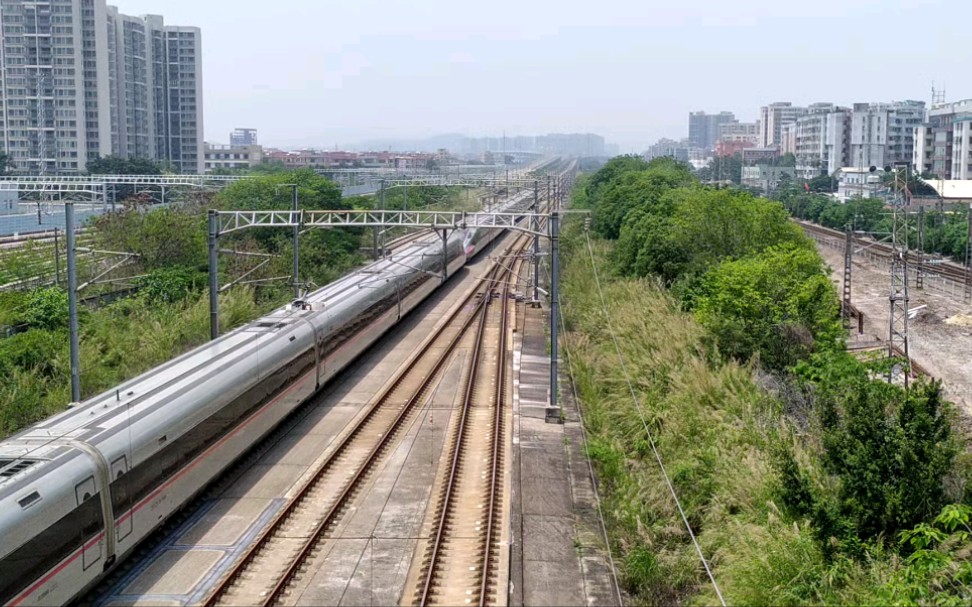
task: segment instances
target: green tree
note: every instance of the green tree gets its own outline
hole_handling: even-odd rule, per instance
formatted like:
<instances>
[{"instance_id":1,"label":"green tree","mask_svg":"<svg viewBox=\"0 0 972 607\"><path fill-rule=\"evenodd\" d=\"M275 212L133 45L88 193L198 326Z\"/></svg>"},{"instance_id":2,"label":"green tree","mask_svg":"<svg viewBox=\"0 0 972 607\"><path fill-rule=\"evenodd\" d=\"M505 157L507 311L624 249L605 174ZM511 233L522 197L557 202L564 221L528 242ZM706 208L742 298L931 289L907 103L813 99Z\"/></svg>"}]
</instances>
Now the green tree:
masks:
<instances>
[{"instance_id":1,"label":"green tree","mask_svg":"<svg viewBox=\"0 0 972 607\"><path fill-rule=\"evenodd\" d=\"M600 195L600 190L623 173L646 170L649 164L640 156L634 155L624 155L612 158L592 176L587 185L588 195L593 199L598 199Z\"/></svg>"},{"instance_id":2,"label":"green tree","mask_svg":"<svg viewBox=\"0 0 972 607\"><path fill-rule=\"evenodd\" d=\"M699 178L704 181L731 181L736 184L741 184L742 164L742 157L739 153L729 156L715 156L704 169L699 172Z\"/></svg>"},{"instance_id":3,"label":"green tree","mask_svg":"<svg viewBox=\"0 0 972 607\"><path fill-rule=\"evenodd\" d=\"M138 279L136 283L140 288L140 295L150 302L160 302L169 303L178 302L186 299L206 283L206 275L195 269L182 266L171 266L154 270L147 275Z\"/></svg>"},{"instance_id":4,"label":"green tree","mask_svg":"<svg viewBox=\"0 0 972 607\"><path fill-rule=\"evenodd\" d=\"M594 228L602 236L612 239L617 239L626 216L632 209L646 207L652 208L659 204L664 194L672 189L692 183L694 179L687 167L668 158L660 158L652 161L644 170L621 173L600 189L600 197L593 213Z\"/></svg>"},{"instance_id":5,"label":"green tree","mask_svg":"<svg viewBox=\"0 0 972 607\"><path fill-rule=\"evenodd\" d=\"M837 191L838 182L835 177L827 175L820 175L807 180L808 187L811 192L822 193L832 193Z\"/></svg>"},{"instance_id":6,"label":"green tree","mask_svg":"<svg viewBox=\"0 0 972 607\"><path fill-rule=\"evenodd\" d=\"M907 391L878 378L888 371L889 362L885 359L874 363L865 363L842 351L835 349L816 354L795 367L799 376L809 383L821 430L821 462L828 477L818 478L812 483L813 505L798 514L812 517L823 550L832 555L838 548L861 554L861 543L890 537L931 518L950 500L960 497L946 493L945 479L954 469L957 446L951 432L952 409L942 400L941 385L936 382L918 382Z\"/></svg>"},{"instance_id":7,"label":"green tree","mask_svg":"<svg viewBox=\"0 0 972 607\"><path fill-rule=\"evenodd\" d=\"M786 369L821 344L830 348L836 341L840 331L836 294L825 272L823 261L813 248L792 243L785 246L771 247L759 254L741 259L723 262L706 272L692 297L698 320L714 334L723 353L734 358L745 360L758 353L762 363L773 369Z\"/></svg>"},{"instance_id":8,"label":"green tree","mask_svg":"<svg viewBox=\"0 0 972 607\"><path fill-rule=\"evenodd\" d=\"M202 209L192 206L171 206L147 210L129 204L118 212L102 215L94 219L95 235L104 249L137 253L144 267L150 270L169 266L206 267L206 225Z\"/></svg>"},{"instance_id":9,"label":"green tree","mask_svg":"<svg viewBox=\"0 0 972 607\"><path fill-rule=\"evenodd\" d=\"M24 322L29 328L51 330L66 329L68 325L68 296L66 292L54 287L32 290L26 298L23 315Z\"/></svg>"},{"instance_id":10,"label":"green tree","mask_svg":"<svg viewBox=\"0 0 972 607\"><path fill-rule=\"evenodd\" d=\"M351 202L342 198L339 185L309 169L273 173L235 182L221 191L216 198L216 205L223 210L279 210L292 208L292 184L297 184L298 208L306 210L339 210L352 208ZM336 272L347 266L360 244L361 229L311 229L300 238L301 265L307 277L317 284L323 284L336 277ZM247 231L246 238L253 241L260 250L276 256L276 269L281 275L289 271L289 260L292 254L292 237L290 231L272 228L260 228Z\"/></svg>"},{"instance_id":11,"label":"green tree","mask_svg":"<svg viewBox=\"0 0 972 607\"><path fill-rule=\"evenodd\" d=\"M89 174L146 175L160 175L164 172L161 164L144 158L135 158L131 159L115 156L96 156L89 160L86 168Z\"/></svg>"},{"instance_id":12,"label":"green tree","mask_svg":"<svg viewBox=\"0 0 972 607\"><path fill-rule=\"evenodd\" d=\"M693 263L701 269L727 258L738 258L761 251L767 247L788 242L806 242L799 228L790 222L781 204L756 197L747 193L730 190L715 190L697 187L680 189L676 193L673 220L677 237L693 250Z\"/></svg>"},{"instance_id":13,"label":"green tree","mask_svg":"<svg viewBox=\"0 0 972 607\"><path fill-rule=\"evenodd\" d=\"M16 167L12 157L7 153L3 151L0 151L0 175L4 175L8 173L11 169L15 169Z\"/></svg>"}]
</instances>

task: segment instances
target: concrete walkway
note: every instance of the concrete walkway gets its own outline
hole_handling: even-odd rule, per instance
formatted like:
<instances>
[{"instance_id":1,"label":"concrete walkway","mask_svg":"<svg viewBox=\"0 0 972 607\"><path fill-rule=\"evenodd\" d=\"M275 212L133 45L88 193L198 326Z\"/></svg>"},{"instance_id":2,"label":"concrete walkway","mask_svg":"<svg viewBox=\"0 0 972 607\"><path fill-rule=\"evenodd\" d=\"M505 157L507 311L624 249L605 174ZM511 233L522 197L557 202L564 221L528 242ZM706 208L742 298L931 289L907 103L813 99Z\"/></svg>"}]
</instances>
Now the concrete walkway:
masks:
<instances>
[{"instance_id":1,"label":"concrete walkway","mask_svg":"<svg viewBox=\"0 0 972 607\"><path fill-rule=\"evenodd\" d=\"M545 422L545 412L549 397L549 368L548 339L546 335L548 311L527 307L523 326L516 335L514 357L513 502L510 605L553 606L619 605L618 593L606 550L584 443L584 436L576 406L572 398L562 398L564 424L554 424ZM566 397L570 391L566 378L562 378L560 393Z\"/></svg>"}]
</instances>

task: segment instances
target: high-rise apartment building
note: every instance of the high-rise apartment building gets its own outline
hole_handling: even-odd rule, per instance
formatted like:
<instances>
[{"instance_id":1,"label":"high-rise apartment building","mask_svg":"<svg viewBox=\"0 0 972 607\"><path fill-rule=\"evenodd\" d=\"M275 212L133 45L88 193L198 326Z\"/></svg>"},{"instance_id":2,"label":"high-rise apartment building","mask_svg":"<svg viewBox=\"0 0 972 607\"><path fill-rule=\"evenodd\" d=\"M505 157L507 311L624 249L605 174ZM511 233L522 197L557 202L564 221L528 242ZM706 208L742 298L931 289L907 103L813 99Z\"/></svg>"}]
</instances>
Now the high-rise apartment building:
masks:
<instances>
[{"instance_id":1,"label":"high-rise apartment building","mask_svg":"<svg viewBox=\"0 0 972 607\"><path fill-rule=\"evenodd\" d=\"M230 133L230 145L234 147L249 146L253 146L258 145L257 129L249 128L238 128Z\"/></svg>"},{"instance_id":2,"label":"high-rise apartment building","mask_svg":"<svg viewBox=\"0 0 972 607\"><path fill-rule=\"evenodd\" d=\"M793 106L791 102L777 102L761 108L760 119L760 147L780 146L783 125L796 122L797 119L807 113L807 109L803 107Z\"/></svg>"},{"instance_id":3,"label":"high-rise apartment building","mask_svg":"<svg viewBox=\"0 0 972 607\"><path fill-rule=\"evenodd\" d=\"M928 109L926 121L915 128L913 160L917 170L931 173L942 179L972 179L972 98L958 102L937 104Z\"/></svg>"},{"instance_id":4,"label":"high-rise apartment building","mask_svg":"<svg viewBox=\"0 0 972 607\"><path fill-rule=\"evenodd\" d=\"M880 168L898 162L913 162L915 139L915 129L922 124L925 111L924 101L908 101L885 103L860 103L854 104L851 115L848 159L848 166L876 167Z\"/></svg>"},{"instance_id":5,"label":"high-rise apartment building","mask_svg":"<svg viewBox=\"0 0 972 607\"><path fill-rule=\"evenodd\" d=\"M717 114L707 114L703 111L689 113L689 143L690 147L706 150L712 150L719 139L721 126L736 121L733 113L724 111Z\"/></svg>"},{"instance_id":6,"label":"high-rise apartment building","mask_svg":"<svg viewBox=\"0 0 972 607\"><path fill-rule=\"evenodd\" d=\"M809 178L822 174L831 175L848 164L849 126L850 109L838 107L831 103L814 103L807 108L807 114L785 128L795 130L795 153L798 172L802 177Z\"/></svg>"},{"instance_id":7,"label":"high-rise apartment building","mask_svg":"<svg viewBox=\"0 0 972 607\"><path fill-rule=\"evenodd\" d=\"M89 159L98 154L169 161L181 172L194 173L203 171L203 142L200 29L165 25L161 16L134 17L121 14L102 0L0 0L0 131L0 144L12 157L18 171L71 173L84 171Z\"/></svg>"}]
</instances>

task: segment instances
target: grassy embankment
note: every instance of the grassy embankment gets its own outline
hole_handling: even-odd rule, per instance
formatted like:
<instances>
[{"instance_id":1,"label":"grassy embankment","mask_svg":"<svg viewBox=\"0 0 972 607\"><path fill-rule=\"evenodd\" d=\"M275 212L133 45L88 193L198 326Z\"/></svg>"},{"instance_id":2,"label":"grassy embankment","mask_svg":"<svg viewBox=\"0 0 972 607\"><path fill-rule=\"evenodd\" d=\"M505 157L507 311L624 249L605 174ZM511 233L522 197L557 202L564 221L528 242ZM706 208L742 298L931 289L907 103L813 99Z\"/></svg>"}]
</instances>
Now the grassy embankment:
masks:
<instances>
[{"instance_id":1,"label":"grassy embankment","mask_svg":"<svg viewBox=\"0 0 972 607\"><path fill-rule=\"evenodd\" d=\"M965 604L972 597L966 461L949 429L952 410L938 399L934 385L916 386L909 396L880 380L883 366L862 364L842 352L840 339L830 335L836 322L835 297L812 248L782 228L777 235L759 242L777 219L722 231L748 214L776 213L767 201L699 189L683 176L665 181L659 192L632 197L632 185L660 182L643 174L622 179L627 190L613 200L627 200L631 208L616 214L610 193L597 192L596 178L579 184L574 205L594 207L593 257L603 282L605 307L599 297L581 221L570 223L564 231L564 314L568 329L566 340L590 438L590 453L599 476L606 519L624 587L636 604L714 604L717 600L652 453L642 419L644 415L673 484L728 604ZM610 334L614 330L642 408L633 402ZM652 260L645 259L645 238L660 223L677 236L650 243ZM715 202L730 210L725 217L694 213L693 206ZM722 254L719 233L741 249ZM600 236L615 218L619 240ZM686 238L691 250L680 249L679 237Z\"/></svg>"}]
</instances>

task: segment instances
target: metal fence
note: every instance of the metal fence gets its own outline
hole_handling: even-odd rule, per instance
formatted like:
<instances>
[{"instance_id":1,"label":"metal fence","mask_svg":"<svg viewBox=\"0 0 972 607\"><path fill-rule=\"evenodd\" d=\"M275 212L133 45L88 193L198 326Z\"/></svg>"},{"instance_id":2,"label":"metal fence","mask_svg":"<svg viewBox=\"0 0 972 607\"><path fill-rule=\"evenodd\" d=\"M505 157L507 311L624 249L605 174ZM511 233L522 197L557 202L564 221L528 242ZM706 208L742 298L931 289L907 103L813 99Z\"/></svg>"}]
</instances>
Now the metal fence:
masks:
<instances>
[{"instance_id":1,"label":"metal fence","mask_svg":"<svg viewBox=\"0 0 972 607\"><path fill-rule=\"evenodd\" d=\"M47 205L42 203L39 214L35 205L21 204L22 211L34 206L33 211L0 216L0 236L5 236L51 230L56 227L63 230L65 226L65 215L63 205ZM75 209L76 220L81 226L90 218L101 214L106 210L103 204L99 203L95 205L86 205L76 204Z\"/></svg>"}]
</instances>

